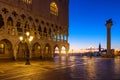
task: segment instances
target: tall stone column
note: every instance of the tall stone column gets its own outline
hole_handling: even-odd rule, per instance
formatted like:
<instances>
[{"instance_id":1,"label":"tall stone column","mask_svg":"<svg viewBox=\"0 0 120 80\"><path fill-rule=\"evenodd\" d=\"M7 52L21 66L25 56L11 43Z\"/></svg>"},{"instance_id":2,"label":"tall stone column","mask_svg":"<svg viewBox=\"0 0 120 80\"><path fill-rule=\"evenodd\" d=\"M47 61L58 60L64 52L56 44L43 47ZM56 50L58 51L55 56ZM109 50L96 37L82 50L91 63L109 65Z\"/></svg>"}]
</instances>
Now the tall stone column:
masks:
<instances>
[{"instance_id":1,"label":"tall stone column","mask_svg":"<svg viewBox=\"0 0 120 80\"><path fill-rule=\"evenodd\" d=\"M111 54L111 28L109 26L107 29L107 54Z\"/></svg>"},{"instance_id":2,"label":"tall stone column","mask_svg":"<svg viewBox=\"0 0 120 80\"><path fill-rule=\"evenodd\" d=\"M14 60L18 59L17 58L17 49L16 48L13 50L14 52L13 56L14 54Z\"/></svg>"},{"instance_id":3,"label":"tall stone column","mask_svg":"<svg viewBox=\"0 0 120 80\"><path fill-rule=\"evenodd\" d=\"M18 45L14 44L13 45L13 59L16 60L17 60L18 47Z\"/></svg>"},{"instance_id":4,"label":"tall stone column","mask_svg":"<svg viewBox=\"0 0 120 80\"><path fill-rule=\"evenodd\" d=\"M110 19L106 21L107 33L107 57L112 57L111 54L111 27L113 24L112 23L112 19Z\"/></svg>"},{"instance_id":5,"label":"tall stone column","mask_svg":"<svg viewBox=\"0 0 120 80\"><path fill-rule=\"evenodd\" d=\"M69 55L68 51L69 51L67 48L66 53L67 58Z\"/></svg>"},{"instance_id":6,"label":"tall stone column","mask_svg":"<svg viewBox=\"0 0 120 80\"><path fill-rule=\"evenodd\" d=\"M29 58L31 59L33 57L32 54L32 47L30 45L29 52Z\"/></svg>"},{"instance_id":7,"label":"tall stone column","mask_svg":"<svg viewBox=\"0 0 120 80\"><path fill-rule=\"evenodd\" d=\"M42 59L46 58L45 57L44 52L44 47L41 47L41 49Z\"/></svg>"},{"instance_id":8,"label":"tall stone column","mask_svg":"<svg viewBox=\"0 0 120 80\"><path fill-rule=\"evenodd\" d=\"M52 45L50 52L50 58L53 59L54 59L54 49Z\"/></svg>"},{"instance_id":9,"label":"tall stone column","mask_svg":"<svg viewBox=\"0 0 120 80\"><path fill-rule=\"evenodd\" d=\"M67 46L66 49L66 56L69 57L69 46Z\"/></svg>"},{"instance_id":10,"label":"tall stone column","mask_svg":"<svg viewBox=\"0 0 120 80\"><path fill-rule=\"evenodd\" d=\"M59 50L59 59L60 61L62 57L61 50L62 50L60 45Z\"/></svg>"}]
</instances>

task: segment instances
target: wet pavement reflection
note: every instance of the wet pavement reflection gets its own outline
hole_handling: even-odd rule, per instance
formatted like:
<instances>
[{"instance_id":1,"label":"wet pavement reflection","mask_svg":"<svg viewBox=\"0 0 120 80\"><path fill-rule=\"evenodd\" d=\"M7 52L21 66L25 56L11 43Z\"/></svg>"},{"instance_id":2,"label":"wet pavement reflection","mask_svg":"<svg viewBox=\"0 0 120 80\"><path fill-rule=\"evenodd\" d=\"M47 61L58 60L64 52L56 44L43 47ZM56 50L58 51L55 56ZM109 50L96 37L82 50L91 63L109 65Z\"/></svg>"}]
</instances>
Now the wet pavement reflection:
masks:
<instances>
[{"instance_id":1,"label":"wet pavement reflection","mask_svg":"<svg viewBox=\"0 0 120 80\"><path fill-rule=\"evenodd\" d=\"M89 58L91 57L84 57L73 56L69 57L60 57L62 58L57 57L52 61L31 61L31 65L29 66L24 65L24 62L18 62L20 61L12 62L4 62L0 61L0 80L120 80L120 57L112 58L105 58L95 57Z\"/></svg>"}]
</instances>

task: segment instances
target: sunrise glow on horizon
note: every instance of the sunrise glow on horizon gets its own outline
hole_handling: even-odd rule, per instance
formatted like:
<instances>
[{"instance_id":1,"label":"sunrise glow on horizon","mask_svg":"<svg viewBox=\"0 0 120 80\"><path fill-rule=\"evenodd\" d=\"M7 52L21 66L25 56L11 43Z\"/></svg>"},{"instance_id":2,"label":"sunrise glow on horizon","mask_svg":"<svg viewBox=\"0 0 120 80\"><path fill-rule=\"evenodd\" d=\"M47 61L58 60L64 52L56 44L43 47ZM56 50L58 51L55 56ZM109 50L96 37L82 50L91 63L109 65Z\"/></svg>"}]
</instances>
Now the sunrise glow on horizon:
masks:
<instances>
[{"instance_id":1,"label":"sunrise glow on horizon","mask_svg":"<svg viewBox=\"0 0 120 80\"><path fill-rule=\"evenodd\" d=\"M94 48L98 48L100 42L102 48L105 48L106 50L106 32L106 28L105 24L107 19L112 18L113 22L113 25L111 29L111 48L114 49L120 50L120 32L120 9L119 11L120 5L119 6L120 0L70 0L69 11L69 35L70 51L68 52L72 52L73 49L75 53L76 52L80 52L83 49L85 49L89 47L91 44Z\"/></svg>"}]
</instances>

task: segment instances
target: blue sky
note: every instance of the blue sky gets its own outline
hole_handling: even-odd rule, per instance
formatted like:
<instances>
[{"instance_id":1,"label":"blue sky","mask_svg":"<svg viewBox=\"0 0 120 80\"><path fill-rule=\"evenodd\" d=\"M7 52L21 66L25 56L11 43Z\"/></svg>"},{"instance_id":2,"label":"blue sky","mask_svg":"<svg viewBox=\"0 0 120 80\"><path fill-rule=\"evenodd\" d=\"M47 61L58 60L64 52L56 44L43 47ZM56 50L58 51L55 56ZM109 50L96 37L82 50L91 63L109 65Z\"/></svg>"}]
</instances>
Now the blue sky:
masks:
<instances>
[{"instance_id":1,"label":"blue sky","mask_svg":"<svg viewBox=\"0 0 120 80\"><path fill-rule=\"evenodd\" d=\"M70 49L74 49L75 50L88 48L91 44L92 45L97 48L100 42L103 48L106 48L106 28L105 24L107 19L112 18L113 22L113 25L111 29L111 40L112 48L120 49L120 0L70 0L69 9L69 37Z\"/></svg>"}]
</instances>

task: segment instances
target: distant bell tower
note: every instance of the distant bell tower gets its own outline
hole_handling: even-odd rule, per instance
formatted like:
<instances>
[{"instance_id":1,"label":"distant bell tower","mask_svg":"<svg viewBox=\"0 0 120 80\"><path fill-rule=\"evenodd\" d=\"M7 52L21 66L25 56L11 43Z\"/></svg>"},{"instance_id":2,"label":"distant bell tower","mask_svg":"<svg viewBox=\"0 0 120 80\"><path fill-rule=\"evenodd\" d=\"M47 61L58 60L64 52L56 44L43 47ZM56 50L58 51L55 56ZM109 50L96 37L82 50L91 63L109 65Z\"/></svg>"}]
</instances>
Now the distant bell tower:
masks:
<instances>
[{"instance_id":1,"label":"distant bell tower","mask_svg":"<svg viewBox=\"0 0 120 80\"><path fill-rule=\"evenodd\" d=\"M110 20L107 20L105 26L106 24L107 32L107 57L112 57L111 52L111 27L113 24L112 19L108 19Z\"/></svg>"},{"instance_id":2,"label":"distant bell tower","mask_svg":"<svg viewBox=\"0 0 120 80\"><path fill-rule=\"evenodd\" d=\"M99 42L99 53L101 53L101 44Z\"/></svg>"}]
</instances>

